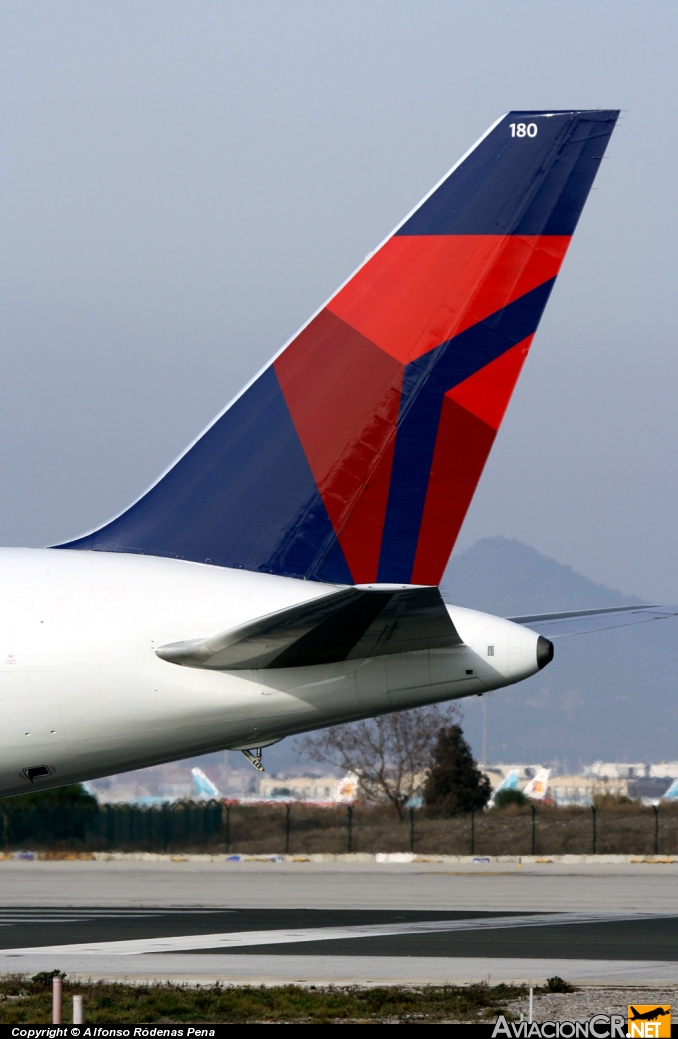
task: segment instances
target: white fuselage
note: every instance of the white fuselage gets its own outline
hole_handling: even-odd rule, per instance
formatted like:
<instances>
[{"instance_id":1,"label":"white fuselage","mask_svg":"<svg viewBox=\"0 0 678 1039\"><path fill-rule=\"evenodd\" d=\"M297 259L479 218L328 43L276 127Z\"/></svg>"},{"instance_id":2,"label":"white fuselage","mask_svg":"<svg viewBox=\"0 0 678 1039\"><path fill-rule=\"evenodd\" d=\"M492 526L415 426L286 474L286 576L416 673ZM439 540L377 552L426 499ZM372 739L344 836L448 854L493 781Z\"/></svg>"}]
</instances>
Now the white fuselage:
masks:
<instances>
[{"instance_id":1,"label":"white fuselage","mask_svg":"<svg viewBox=\"0 0 678 1039\"><path fill-rule=\"evenodd\" d=\"M0 796L87 779L221 749L255 748L296 733L362 717L477 694L519 681L537 671L537 634L504 619L456 607L447 607L464 645L311 667L220 672L184 667L159 659L154 650L168 643L202 638L327 593L328 585L150 556L48 549L1 549L0 558ZM46 765L51 774L31 785L22 770Z\"/></svg>"}]
</instances>

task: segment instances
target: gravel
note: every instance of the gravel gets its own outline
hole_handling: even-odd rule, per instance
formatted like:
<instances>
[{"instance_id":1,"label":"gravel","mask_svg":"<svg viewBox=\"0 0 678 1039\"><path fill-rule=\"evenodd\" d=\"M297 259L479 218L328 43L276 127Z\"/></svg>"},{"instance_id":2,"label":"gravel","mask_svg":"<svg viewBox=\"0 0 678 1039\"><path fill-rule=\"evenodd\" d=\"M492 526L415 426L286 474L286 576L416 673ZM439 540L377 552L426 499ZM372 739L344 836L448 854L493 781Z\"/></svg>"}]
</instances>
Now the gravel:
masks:
<instances>
[{"instance_id":1,"label":"gravel","mask_svg":"<svg viewBox=\"0 0 678 1039\"><path fill-rule=\"evenodd\" d=\"M678 1021L678 989L655 989L585 988L572 993L561 994L557 993L534 994L533 1013L533 1020L540 1022L548 1020L585 1020L596 1014L621 1014L626 1017L629 1004L652 1004L672 1007L672 1021ZM529 1007L529 995L506 1004L506 1009L518 1019L521 1014L527 1019Z\"/></svg>"}]
</instances>

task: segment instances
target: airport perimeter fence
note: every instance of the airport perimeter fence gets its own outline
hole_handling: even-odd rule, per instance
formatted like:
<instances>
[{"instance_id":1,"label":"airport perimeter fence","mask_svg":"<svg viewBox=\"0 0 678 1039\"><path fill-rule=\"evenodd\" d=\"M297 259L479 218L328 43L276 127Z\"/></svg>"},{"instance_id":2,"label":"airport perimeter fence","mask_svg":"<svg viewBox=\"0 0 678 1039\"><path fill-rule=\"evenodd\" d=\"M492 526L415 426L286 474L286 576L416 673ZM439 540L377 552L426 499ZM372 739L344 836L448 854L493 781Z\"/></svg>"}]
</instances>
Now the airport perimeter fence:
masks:
<instances>
[{"instance_id":1,"label":"airport perimeter fence","mask_svg":"<svg viewBox=\"0 0 678 1039\"><path fill-rule=\"evenodd\" d=\"M0 853L21 850L85 853L95 851L205 852L229 854L292 854L411 851L419 854L540 855L592 853L678 855L678 806L647 807L608 800L592 807L513 806L434 819L424 810L407 810L402 821L391 806L359 804L328 807L294 803L250 805L189 802L150 808L119 804L113 805L13 806L10 800L0 806Z\"/></svg>"}]
</instances>

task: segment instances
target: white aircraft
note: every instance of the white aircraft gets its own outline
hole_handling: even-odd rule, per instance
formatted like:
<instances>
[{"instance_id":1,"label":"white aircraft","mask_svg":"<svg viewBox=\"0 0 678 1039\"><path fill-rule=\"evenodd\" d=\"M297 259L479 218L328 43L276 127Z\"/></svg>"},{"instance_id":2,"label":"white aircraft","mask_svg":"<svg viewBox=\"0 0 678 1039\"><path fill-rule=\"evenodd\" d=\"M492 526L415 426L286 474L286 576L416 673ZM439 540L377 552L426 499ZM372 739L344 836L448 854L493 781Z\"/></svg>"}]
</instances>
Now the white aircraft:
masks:
<instances>
[{"instance_id":1,"label":"white aircraft","mask_svg":"<svg viewBox=\"0 0 678 1039\"><path fill-rule=\"evenodd\" d=\"M525 796L534 800L542 800L546 795L550 773L550 769L542 768L537 771L535 776L529 781L523 789Z\"/></svg>"},{"instance_id":2,"label":"white aircraft","mask_svg":"<svg viewBox=\"0 0 678 1039\"><path fill-rule=\"evenodd\" d=\"M659 798L655 798L643 796L639 799L644 806L651 807L659 806L662 802L675 803L678 799L678 779L675 779L670 785L663 795Z\"/></svg>"},{"instance_id":3,"label":"white aircraft","mask_svg":"<svg viewBox=\"0 0 678 1039\"><path fill-rule=\"evenodd\" d=\"M219 800L221 795L217 787L200 768L194 766L191 771L196 789L201 800Z\"/></svg>"},{"instance_id":4,"label":"white aircraft","mask_svg":"<svg viewBox=\"0 0 678 1039\"><path fill-rule=\"evenodd\" d=\"M505 619L442 603L438 585L619 112L615 111L512 112L498 120L321 309L147 492L117 517L86 535L52 548L0 550L0 796L85 780L224 749L242 750L261 768L261 748L296 733L367 716L483 693L530 677L553 658L553 636L676 615L678 608L648 607Z\"/></svg>"},{"instance_id":5,"label":"white aircraft","mask_svg":"<svg viewBox=\"0 0 678 1039\"><path fill-rule=\"evenodd\" d=\"M189 800L185 795L177 794L159 795L148 794L124 799L117 802L142 807L157 807L165 805L170 805ZM221 794L215 785L200 768L194 767L191 771L197 794L197 800L216 800L221 799ZM84 782L83 787L90 794L100 801L100 794L96 787L90 782Z\"/></svg>"}]
</instances>

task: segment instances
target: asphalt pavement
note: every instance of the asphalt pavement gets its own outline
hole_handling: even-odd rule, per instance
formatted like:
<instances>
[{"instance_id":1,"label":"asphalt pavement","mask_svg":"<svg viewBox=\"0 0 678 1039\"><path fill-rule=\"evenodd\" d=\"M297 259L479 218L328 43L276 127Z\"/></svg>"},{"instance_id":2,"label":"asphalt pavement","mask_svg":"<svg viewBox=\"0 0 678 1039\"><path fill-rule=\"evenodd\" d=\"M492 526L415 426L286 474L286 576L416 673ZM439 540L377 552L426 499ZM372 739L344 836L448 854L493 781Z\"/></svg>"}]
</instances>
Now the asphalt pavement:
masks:
<instances>
[{"instance_id":1,"label":"asphalt pavement","mask_svg":"<svg viewBox=\"0 0 678 1039\"><path fill-rule=\"evenodd\" d=\"M58 968L79 976L233 983L415 983L488 979L538 982L554 973L580 984L678 984L678 863L564 866L560 864L481 864L453 869L438 863L194 862L196 861L0 861L0 971L24 974Z\"/></svg>"}]
</instances>

